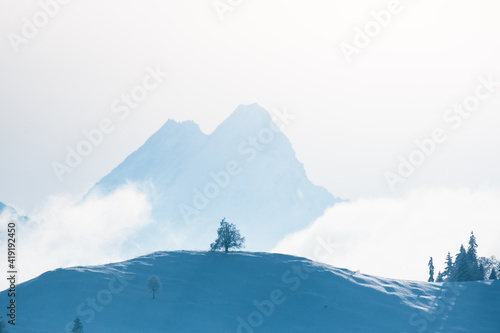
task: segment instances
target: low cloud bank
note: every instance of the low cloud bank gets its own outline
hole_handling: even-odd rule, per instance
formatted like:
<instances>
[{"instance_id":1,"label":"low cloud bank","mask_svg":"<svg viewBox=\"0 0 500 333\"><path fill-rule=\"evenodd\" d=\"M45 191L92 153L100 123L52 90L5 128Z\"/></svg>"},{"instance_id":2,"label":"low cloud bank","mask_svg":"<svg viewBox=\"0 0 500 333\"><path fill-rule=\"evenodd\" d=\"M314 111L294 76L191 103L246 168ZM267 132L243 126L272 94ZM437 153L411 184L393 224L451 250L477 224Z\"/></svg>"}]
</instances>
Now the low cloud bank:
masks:
<instances>
[{"instance_id":1,"label":"low cloud bank","mask_svg":"<svg viewBox=\"0 0 500 333\"><path fill-rule=\"evenodd\" d=\"M436 272L443 269L445 257L448 251L453 255L457 253L462 242L466 248L470 233L473 229L479 244L478 255L487 257L500 255L500 190L484 190L472 191L465 189L420 189L412 192L405 198L381 198L363 199L352 202L339 204L329 209L309 227L301 231L288 235L274 247L273 252L283 253L301 256L373 275L412 280L428 280L428 258L433 256Z\"/></svg>"},{"instance_id":2,"label":"low cloud bank","mask_svg":"<svg viewBox=\"0 0 500 333\"><path fill-rule=\"evenodd\" d=\"M80 265L97 265L126 259L138 255L145 254L146 250L140 247L135 240L140 231L152 223L150 195L134 185L128 184L107 195L93 195L82 200L69 196L52 196L42 208L29 217L32 219L28 222L17 221L17 255L18 283L35 277L43 272L61 267L66 267ZM17 219L9 212L4 212L0 217L0 224L2 227L0 245L5 250L7 225L11 219ZM1 257L1 267L7 267L6 254ZM7 283L2 282L1 289L7 288Z\"/></svg>"}]
</instances>

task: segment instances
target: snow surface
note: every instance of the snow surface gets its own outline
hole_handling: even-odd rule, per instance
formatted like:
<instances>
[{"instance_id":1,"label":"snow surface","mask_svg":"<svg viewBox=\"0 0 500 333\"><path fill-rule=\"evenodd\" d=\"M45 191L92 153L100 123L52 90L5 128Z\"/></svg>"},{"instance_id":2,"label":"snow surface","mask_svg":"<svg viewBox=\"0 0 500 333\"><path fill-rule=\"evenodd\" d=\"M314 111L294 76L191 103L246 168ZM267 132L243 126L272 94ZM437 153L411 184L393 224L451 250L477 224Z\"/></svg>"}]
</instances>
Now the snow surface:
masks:
<instances>
[{"instance_id":1,"label":"snow surface","mask_svg":"<svg viewBox=\"0 0 500 333\"><path fill-rule=\"evenodd\" d=\"M500 332L500 280L492 281L457 283L428 283L380 278L316 263L302 258L279 254L236 252L227 254L207 252L159 252L124 262L93 267L78 267L51 271L18 286L18 308L16 330L9 326L11 332L36 333L54 333L65 332L65 325L72 322L78 313L87 333L116 332L130 333L177 332L378 332L382 333L425 332L472 332L477 333ZM146 287L147 280L152 275L159 275L163 288L153 300ZM7 294L5 290L0 293L1 304L7 304Z\"/></svg>"},{"instance_id":2,"label":"snow surface","mask_svg":"<svg viewBox=\"0 0 500 333\"><path fill-rule=\"evenodd\" d=\"M253 251L269 251L275 244L289 233L303 229L324 213L326 208L342 200L333 196L325 189L310 182L303 166L297 159L290 141L278 128L288 126L293 120L280 121L276 115L272 115L256 104L238 107L211 135L205 135L193 121L179 123L169 119L142 147L129 156L93 188L90 193L100 192L107 193L129 182L143 184L144 188L153 188L153 215L157 222L149 226L133 241L151 252L158 249L148 248L147 235L165 233L164 240L169 235L175 235L175 243L162 244L161 249L186 249L205 250L213 240L213 232L223 217L238 227L247 239L246 249ZM236 162L238 173L218 183L213 179L212 174L228 173L228 163ZM251 138L259 138L255 148ZM206 200L201 199L197 192L201 192Z\"/></svg>"}]
</instances>

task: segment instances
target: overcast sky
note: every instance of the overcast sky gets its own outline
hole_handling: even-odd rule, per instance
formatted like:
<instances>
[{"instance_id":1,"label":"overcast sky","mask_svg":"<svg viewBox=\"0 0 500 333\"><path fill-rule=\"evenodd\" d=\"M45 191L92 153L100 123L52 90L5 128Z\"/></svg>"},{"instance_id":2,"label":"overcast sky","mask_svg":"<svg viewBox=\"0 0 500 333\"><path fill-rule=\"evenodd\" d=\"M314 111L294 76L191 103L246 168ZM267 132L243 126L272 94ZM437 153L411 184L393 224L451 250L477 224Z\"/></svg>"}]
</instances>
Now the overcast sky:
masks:
<instances>
[{"instance_id":1,"label":"overcast sky","mask_svg":"<svg viewBox=\"0 0 500 333\"><path fill-rule=\"evenodd\" d=\"M298 117L285 131L312 181L327 188L333 195L352 200L372 198L408 198L414 190L433 188L481 190L497 190L500 186L500 130L500 83L499 3L495 0L348 1L251 0L195 1L73 1L46 9L54 13L45 23L38 0L9 1L0 0L0 136L0 200L27 213L44 205L48 195L83 193L142 144L168 119L196 121L205 133L210 133L240 104L258 103L266 109L285 108ZM110 119L114 127L83 161L60 181L53 170L53 162L64 162L67 146L74 149L85 137L82 131L97 128L104 119ZM128 115L113 112L113 102L142 84L146 75L153 70L169 72ZM415 141L433 139L440 141L410 175L402 177L398 170L402 159L419 158ZM464 103L473 111L453 112L454 105ZM23 16L33 23L34 15L40 28L27 27ZM389 171L393 182L392 189L386 179Z\"/></svg>"}]
</instances>

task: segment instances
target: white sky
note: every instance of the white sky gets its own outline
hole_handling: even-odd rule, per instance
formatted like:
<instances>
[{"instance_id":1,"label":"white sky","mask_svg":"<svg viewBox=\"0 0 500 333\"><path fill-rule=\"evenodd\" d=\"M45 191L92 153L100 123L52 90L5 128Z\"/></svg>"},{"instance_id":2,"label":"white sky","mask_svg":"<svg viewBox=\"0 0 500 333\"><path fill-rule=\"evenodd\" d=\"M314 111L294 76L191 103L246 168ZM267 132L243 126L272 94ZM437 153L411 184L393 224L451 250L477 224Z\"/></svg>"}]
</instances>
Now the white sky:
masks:
<instances>
[{"instance_id":1,"label":"white sky","mask_svg":"<svg viewBox=\"0 0 500 333\"><path fill-rule=\"evenodd\" d=\"M449 138L421 167L392 193L384 179L384 172L397 170L399 155L408 156L415 148L414 140L427 138L436 127L443 127L444 111L474 93L479 77L491 75L500 82L499 2L495 0L469 1L401 0L401 11L348 64L339 47L342 42L353 43L356 27L364 28L373 19L369 12L387 8L390 1L354 1L242 0L221 22L211 1L70 1L16 54L7 37L11 31L20 35L23 15L30 18L40 10L38 0L0 0L0 96L0 200L27 213L43 204L48 195L66 192L77 194L84 192L137 148L168 119L195 120L208 134L240 104L258 103L268 109L285 107L298 117L285 131L312 181L327 188L333 195L349 199L388 197L400 198L419 188L499 189L500 185L499 167L500 123L500 86L457 131L446 128ZM82 130L95 128L106 117L112 118L117 126L74 172L60 183L52 171L51 162L64 160L66 145L73 147L83 138ZM141 82L147 68L158 65L171 74L127 119L121 120L109 110L112 102Z\"/></svg>"}]
</instances>

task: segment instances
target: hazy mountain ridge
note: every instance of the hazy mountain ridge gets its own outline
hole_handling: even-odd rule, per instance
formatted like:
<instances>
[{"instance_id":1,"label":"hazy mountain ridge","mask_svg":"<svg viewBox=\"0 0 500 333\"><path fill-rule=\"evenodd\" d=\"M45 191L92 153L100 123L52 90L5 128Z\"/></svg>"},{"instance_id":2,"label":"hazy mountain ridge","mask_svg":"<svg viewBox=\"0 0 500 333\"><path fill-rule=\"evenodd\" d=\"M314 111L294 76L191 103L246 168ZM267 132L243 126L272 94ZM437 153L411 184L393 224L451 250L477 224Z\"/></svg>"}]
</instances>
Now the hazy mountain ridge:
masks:
<instances>
[{"instance_id":1,"label":"hazy mountain ridge","mask_svg":"<svg viewBox=\"0 0 500 333\"><path fill-rule=\"evenodd\" d=\"M308 180L304 167L297 159L291 143L278 127L284 125L277 116L272 116L257 104L239 107L209 135L204 134L194 122L188 121L180 123L170 120L164 125L143 145L100 181L91 191L109 192L129 182L152 184L155 193L153 214L159 224L168 225L173 233L183 234L191 239L190 244L181 242L179 248L206 249L213 235L213 230L223 216L240 227L250 249L255 250L269 250L273 245L287 234L305 227L322 214L326 208L339 201L324 188L314 185Z\"/></svg>"},{"instance_id":2,"label":"hazy mountain ridge","mask_svg":"<svg viewBox=\"0 0 500 333\"><path fill-rule=\"evenodd\" d=\"M29 221L29 217L21 215L20 215L16 209L12 207L1 202L0 203L0 215L6 218L7 219L11 219L16 220L20 222L27 222Z\"/></svg>"}]
</instances>

